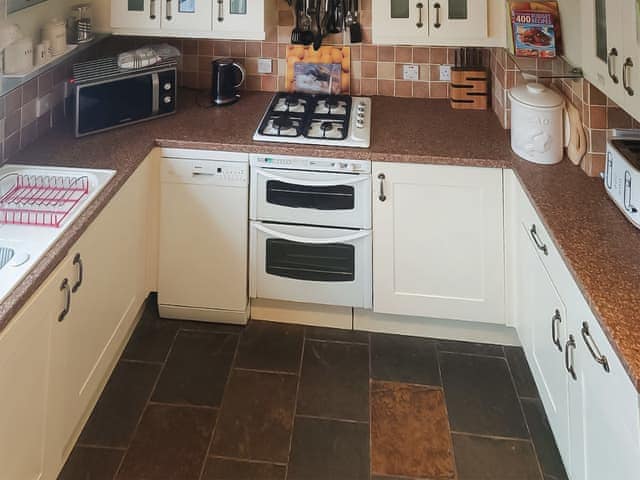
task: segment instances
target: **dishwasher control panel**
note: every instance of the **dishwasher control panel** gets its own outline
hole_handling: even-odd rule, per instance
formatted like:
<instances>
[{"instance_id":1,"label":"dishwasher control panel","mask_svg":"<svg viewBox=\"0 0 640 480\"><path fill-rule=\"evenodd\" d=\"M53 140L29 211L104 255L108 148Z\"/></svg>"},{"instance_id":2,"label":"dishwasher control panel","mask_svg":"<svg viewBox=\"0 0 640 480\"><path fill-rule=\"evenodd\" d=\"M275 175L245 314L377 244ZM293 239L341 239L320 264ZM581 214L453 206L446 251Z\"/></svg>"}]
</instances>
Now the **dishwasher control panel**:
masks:
<instances>
[{"instance_id":1,"label":"dishwasher control panel","mask_svg":"<svg viewBox=\"0 0 640 480\"><path fill-rule=\"evenodd\" d=\"M183 183L209 185L234 186L248 186L249 168L247 163L210 160L175 158L169 158L163 157L161 164L161 181L165 183Z\"/></svg>"}]
</instances>

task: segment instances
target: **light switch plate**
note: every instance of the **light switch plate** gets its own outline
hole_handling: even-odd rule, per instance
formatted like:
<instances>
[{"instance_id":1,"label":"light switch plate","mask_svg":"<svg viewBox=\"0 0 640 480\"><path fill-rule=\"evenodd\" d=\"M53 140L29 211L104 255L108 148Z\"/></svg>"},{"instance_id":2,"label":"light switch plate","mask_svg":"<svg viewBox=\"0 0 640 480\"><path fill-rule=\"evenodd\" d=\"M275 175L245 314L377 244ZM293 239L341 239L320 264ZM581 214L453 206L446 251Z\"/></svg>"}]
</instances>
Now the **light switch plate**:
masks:
<instances>
[{"instance_id":1,"label":"light switch plate","mask_svg":"<svg viewBox=\"0 0 640 480\"><path fill-rule=\"evenodd\" d=\"M440 81L451 81L451 66L449 65L440 65L439 69L440 77Z\"/></svg>"},{"instance_id":2,"label":"light switch plate","mask_svg":"<svg viewBox=\"0 0 640 480\"><path fill-rule=\"evenodd\" d=\"M258 61L258 73L267 74L271 74L272 72L272 59L268 58L259 58Z\"/></svg>"},{"instance_id":3,"label":"light switch plate","mask_svg":"<svg viewBox=\"0 0 640 480\"><path fill-rule=\"evenodd\" d=\"M403 67L403 79L406 80L412 80L416 81L419 80L419 66L414 64L404 64Z\"/></svg>"}]
</instances>

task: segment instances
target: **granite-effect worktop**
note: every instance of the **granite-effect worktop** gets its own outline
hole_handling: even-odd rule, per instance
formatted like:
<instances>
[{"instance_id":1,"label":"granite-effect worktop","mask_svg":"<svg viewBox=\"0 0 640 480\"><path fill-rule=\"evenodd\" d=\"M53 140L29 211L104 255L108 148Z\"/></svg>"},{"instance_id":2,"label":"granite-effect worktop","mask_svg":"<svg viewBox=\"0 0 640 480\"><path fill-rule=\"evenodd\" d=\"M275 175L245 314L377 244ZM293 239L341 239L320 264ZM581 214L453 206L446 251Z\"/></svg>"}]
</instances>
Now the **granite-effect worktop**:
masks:
<instances>
[{"instance_id":1,"label":"granite-effect worktop","mask_svg":"<svg viewBox=\"0 0 640 480\"><path fill-rule=\"evenodd\" d=\"M240 102L224 108L204 108L197 105L195 91L180 91L178 113L172 116L80 139L73 138L71 126L54 130L11 160L15 163L115 169L117 173L108 185L75 221L26 278L0 305L0 331L64 257L77 239L152 149L156 146L335 157L378 161L440 164L513 169L563 256L575 279L619 355L636 387L640 386L640 301L640 234L622 215L607 197L599 179L589 178L567 161L554 166L538 166L521 160L510 151L508 132L503 130L492 112L451 110L446 100L426 100L374 97L372 140L371 149L315 147L253 142L252 136L271 97L268 93L245 93Z\"/></svg>"}]
</instances>

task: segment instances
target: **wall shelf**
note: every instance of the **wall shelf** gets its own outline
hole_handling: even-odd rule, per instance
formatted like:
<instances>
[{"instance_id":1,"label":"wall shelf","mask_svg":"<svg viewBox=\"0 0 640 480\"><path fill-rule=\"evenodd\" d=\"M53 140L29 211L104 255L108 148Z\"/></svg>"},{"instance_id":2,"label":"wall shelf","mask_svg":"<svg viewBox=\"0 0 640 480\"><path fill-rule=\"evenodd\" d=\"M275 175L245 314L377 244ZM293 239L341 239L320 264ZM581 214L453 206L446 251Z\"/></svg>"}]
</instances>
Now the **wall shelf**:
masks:
<instances>
[{"instance_id":1,"label":"wall shelf","mask_svg":"<svg viewBox=\"0 0 640 480\"><path fill-rule=\"evenodd\" d=\"M582 69L571 64L566 58L561 56L554 59L547 59L520 57L513 55L509 50L505 49L509 57L514 63L526 79L530 80L559 79L579 79L583 78L583 73Z\"/></svg>"}]
</instances>

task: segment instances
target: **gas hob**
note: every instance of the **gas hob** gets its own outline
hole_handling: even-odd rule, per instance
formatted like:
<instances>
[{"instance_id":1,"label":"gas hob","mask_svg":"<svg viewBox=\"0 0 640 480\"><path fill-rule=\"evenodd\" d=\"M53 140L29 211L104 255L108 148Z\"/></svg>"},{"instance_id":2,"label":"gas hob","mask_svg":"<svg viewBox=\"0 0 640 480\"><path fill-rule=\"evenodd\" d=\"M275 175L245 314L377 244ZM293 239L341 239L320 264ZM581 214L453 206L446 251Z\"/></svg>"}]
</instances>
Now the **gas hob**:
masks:
<instances>
[{"instance_id":1,"label":"gas hob","mask_svg":"<svg viewBox=\"0 0 640 480\"><path fill-rule=\"evenodd\" d=\"M345 95L320 95L276 93L252 138L257 141L293 143L315 145L368 148L370 144L371 114L371 99L364 97L353 97Z\"/></svg>"}]
</instances>

